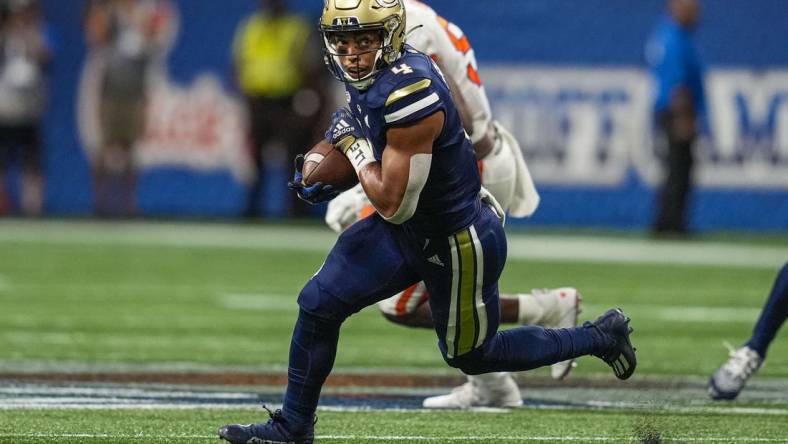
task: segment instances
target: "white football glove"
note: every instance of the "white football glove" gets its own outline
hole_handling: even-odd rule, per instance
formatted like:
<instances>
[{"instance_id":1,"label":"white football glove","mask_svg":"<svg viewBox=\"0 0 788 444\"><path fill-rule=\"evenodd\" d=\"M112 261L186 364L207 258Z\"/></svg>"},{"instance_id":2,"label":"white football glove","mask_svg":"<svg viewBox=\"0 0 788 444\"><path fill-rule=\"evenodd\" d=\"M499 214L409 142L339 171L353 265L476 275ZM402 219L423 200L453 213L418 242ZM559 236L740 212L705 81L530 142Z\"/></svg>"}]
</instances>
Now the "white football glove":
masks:
<instances>
[{"instance_id":1,"label":"white football glove","mask_svg":"<svg viewBox=\"0 0 788 444\"><path fill-rule=\"evenodd\" d=\"M325 217L325 221L330 228L337 233L341 233L345 229L353 223L357 221L359 212L369 202L360 183L341 194L329 202Z\"/></svg>"}]
</instances>

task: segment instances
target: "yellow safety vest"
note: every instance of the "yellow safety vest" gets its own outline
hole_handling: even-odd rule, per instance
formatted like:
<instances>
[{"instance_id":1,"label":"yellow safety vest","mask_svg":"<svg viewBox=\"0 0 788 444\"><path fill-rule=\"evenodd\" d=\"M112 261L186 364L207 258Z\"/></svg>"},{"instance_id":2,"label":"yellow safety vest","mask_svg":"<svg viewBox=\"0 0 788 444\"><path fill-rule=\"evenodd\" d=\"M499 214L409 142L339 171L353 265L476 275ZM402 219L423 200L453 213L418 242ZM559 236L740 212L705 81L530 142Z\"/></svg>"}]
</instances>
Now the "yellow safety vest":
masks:
<instances>
[{"instance_id":1,"label":"yellow safety vest","mask_svg":"<svg viewBox=\"0 0 788 444\"><path fill-rule=\"evenodd\" d=\"M260 14L255 14L246 21L238 31L234 44L234 50L241 88L246 94L273 97L280 97L294 94L301 86L300 62L309 31L309 27L303 19L294 15L273 18Z\"/></svg>"}]
</instances>

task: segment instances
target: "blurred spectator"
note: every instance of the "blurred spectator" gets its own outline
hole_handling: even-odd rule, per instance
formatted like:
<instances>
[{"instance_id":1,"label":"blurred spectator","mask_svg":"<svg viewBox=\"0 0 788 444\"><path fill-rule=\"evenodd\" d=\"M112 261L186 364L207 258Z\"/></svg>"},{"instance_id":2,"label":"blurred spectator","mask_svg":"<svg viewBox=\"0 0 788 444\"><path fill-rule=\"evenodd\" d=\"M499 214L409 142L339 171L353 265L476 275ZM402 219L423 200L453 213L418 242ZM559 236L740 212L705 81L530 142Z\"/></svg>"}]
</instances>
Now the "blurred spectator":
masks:
<instances>
[{"instance_id":1,"label":"blurred spectator","mask_svg":"<svg viewBox=\"0 0 788 444\"><path fill-rule=\"evenodd\" d=\"M692 178L693 158L693 146L697 135L699 118L705 114L703 68L698 50L693 40L693 33L700 16L700 3L696 0L668 0L668 16L661 21L647 43L646 58L651 68L655 89L654 111L658 126L657 148L667 143L667 166L666 176L660 191L657 216L653 228L656 234L683 234L687 232L686 211Z\"/></svg>"},{"instance_id":2,"label":"blurred spectator","mask_svg":"<svg viewBox=\"0 0 788 444\"><path fill-rule=\"evenodd\" d=\"M10 210L10 200L5 190L6 174L11 160L15 158L20 160L22 170L20 207L22 215L39 216L42 210L43 181L41 155L40 124L46 101L46 69L51 56L52 41L40 12L38 2L33 0L8 0L0 4L2 15L0 19L0 103L0 214Z\"/></svg>"},{"instance_id":3,"label":"blurred spectator","mask_svg":"<svg viewBox=\"0 0 788 444\"><path fill-rule=\"evenodd\" d=\"M99 108L101 135L100 147L92 162L97 215L107 217L127 217L136 214L136 174L133 147L144 131L148 66L158 48L161 18L168 10L166 0L89 0L86 21L87 40L91 50L100 52L105 64L101 82L101 96Z\"/></svg>"},{"instance_id":4,"label":"blurred spectator","mask_svg":"<svg viewBox=\"0 0 788 444\"><path fill-rule=\"evenodd\" d=\"M233 46L233 60L237 82L245 98L249 113L252 149L257 175L249 193L245 216L254 217L261 215L259 207L267 164L270 160L288 161L300 153L307 151L322 135L318 130L327 119L327 83L320 53L321 46L313 29L315 25L299 15L288 11L286 0L261 0L259 10L241 23L237 28ZM295 197L295 193L286 193L290 199L289 212L290 216L303 216L309 210L308 206Z\"/></svg>"}]
</instances>

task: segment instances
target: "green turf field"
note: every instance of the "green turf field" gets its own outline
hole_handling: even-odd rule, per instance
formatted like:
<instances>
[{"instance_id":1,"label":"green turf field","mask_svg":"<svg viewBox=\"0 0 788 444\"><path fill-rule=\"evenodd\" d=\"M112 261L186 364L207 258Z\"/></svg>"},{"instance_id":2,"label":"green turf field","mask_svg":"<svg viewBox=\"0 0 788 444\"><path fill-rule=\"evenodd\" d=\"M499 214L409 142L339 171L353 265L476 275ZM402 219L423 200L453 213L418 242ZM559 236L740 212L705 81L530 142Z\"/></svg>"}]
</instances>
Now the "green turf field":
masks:
<instances>
[{"instance_id":1,"label":"green turf field","mask_svg":"<svg viewBox=\"0 0 788 444\"><path fill-rule=\"evenodd\" d=\"M532 235L519 231L510 235L510 258L499 287L506 292L525 292L534 287L576 286L584 294L583 320L592 319L609 307L620 306L631 316L640 365L632 380L618 384L606 366L593 358L582 358L569 380L605 382L598 388L528 388L529 377L541 382L549 373L545 368L520 376L527 407L509 412L425 412L417 410L321 410L317 442L379 443L384 442L634 442L777 442L788 437L788 338L783 330L771 348L768 361L737 402L720 404L707 401L702 382L726 357L723 340L738 346L748 336L779 267L788 259L788 238L716 237L688 241L654 241L634 236L541 233ZM295 298L302 284L318 269L334 237L326 228L316 226L59 222L10 221L0 221L0 372L9 386L11 374L61 372L76 374L110 372L243 372L284 373L290 336L297 309ZM1 403L21 395L11 389L0 393L0 442L212 442L214 429L225 422L259 420L262 415L253 401L234 409L192 408L59 408L55 400L49 408ZM373 307L351 318L343 329L334 373L377 373L455 375L441 360L433 332L401 328L385 322ZM257 386L233 389L254 394ZM282 387L268 387L276 399ZM583 399L582 405L572 406L572 399Z\"/></svg>"},{"instance_id":2,"label":"green turf field","mask_svg":"<svg viewBox=\"0 0 788 444\"><path fill-rule=\"evenodd\" d=\"M509 444L531 442L779 442L785 437L785 426L780 418L760 415L742 415L735 418L722 414L689 414L589 411L578 410L544 411L522 409L514 412L496 414L460 412L400 413L383 412L325 413L320 415L317 441L332 443L494 443ZM18 427L0 427L8 442L119 443L153 442L158 443L217 442L213 425L239 420L256 421L258 417L246 411L97 411L87 415L60 410L9 412L4 420L25 426L25 432L20 432ZM26 433L27 429L37 433Z\"/></svg>"}]
</instances>

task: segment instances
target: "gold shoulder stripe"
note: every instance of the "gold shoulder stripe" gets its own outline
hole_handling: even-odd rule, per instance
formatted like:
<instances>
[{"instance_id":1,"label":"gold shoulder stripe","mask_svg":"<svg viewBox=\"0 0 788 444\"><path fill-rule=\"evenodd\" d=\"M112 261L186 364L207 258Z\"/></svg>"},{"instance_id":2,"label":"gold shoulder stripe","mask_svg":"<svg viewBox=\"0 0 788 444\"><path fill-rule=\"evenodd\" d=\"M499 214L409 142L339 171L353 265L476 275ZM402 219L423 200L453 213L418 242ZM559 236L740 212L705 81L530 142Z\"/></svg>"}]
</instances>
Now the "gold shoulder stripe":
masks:
<instances>
[{"instance_id":1,"label":"gold shoulder stripe","mask_svg":"<svg viewBox=\"0 0 788 444\"><path fill-rule=\"evenodd\" d=\"M431 79L424 79L420 81L400 89L390 94L386 101L385 105L388 106L405 97L411 94L425 89L431 85Z\"/></svg>"}]
</instances>

